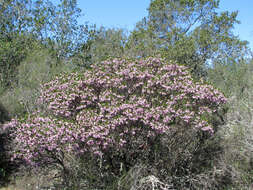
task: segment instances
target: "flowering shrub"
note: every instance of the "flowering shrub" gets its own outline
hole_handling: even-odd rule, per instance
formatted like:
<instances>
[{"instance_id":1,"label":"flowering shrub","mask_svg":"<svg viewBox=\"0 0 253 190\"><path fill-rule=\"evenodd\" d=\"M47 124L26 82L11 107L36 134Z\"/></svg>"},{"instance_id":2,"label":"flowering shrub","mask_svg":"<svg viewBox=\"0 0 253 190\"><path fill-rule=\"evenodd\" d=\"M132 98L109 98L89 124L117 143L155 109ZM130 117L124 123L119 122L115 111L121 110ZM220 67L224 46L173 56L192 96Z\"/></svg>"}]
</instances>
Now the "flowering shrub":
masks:
<instances>
[{"instance_id":1,"label":"flowering shrub","mask_svg":"<svg viewBox=\"0 0 253 190\"><path fill-rule=\"evenodd\" d=\"M121 59L108 60L100 64L94 64L91 69L81 73L63 74L43 85L39 102L46 106L46 112L40 110L22 120L13 120L9 125L15 129L12 134L16 143L14 158L21 158L32 164L60 162L65 152L77 155L83 155L91 153L100 157L107 153L123 153L133 156L134 152L143 151L158 137L168 133L177 128L192 129L210 134L214 132L209 118L227 101L223 95L211 86L200 82L194 82L186 67L165 62L161 59L149 58L145 60L132 61Z\"/></svg>"}]
</instances>

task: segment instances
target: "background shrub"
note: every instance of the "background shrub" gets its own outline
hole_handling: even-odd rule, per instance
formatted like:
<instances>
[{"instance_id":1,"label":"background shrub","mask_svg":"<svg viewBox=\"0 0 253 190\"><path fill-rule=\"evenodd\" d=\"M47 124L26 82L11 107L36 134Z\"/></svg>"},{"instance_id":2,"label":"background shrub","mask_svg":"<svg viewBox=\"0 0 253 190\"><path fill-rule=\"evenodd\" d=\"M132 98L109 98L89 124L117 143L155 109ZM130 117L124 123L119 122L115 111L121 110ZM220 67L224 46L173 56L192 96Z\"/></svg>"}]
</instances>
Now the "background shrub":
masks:
<instances>
[{"instance_id":1,"label":"background shrub","mask_svg":"<svg viewBox=\"0 0 253 190\"><path fill-rule=\"evenodd\" d=\"M26 58L17 68L16 82L12 84L12 86L2 92L0 99L11 117L19 116L23 116L27 113L31 113L35 110L37 106L36 102L40 94L40 89L42 84L50 80L58 73L62 72L63 70L66 72L71 72L72 68L63 62L56 64L56 59L52 58L49 51L46 49L41 47L37 47L39 48L33 50Z\"/></svg>"}]
</instances>

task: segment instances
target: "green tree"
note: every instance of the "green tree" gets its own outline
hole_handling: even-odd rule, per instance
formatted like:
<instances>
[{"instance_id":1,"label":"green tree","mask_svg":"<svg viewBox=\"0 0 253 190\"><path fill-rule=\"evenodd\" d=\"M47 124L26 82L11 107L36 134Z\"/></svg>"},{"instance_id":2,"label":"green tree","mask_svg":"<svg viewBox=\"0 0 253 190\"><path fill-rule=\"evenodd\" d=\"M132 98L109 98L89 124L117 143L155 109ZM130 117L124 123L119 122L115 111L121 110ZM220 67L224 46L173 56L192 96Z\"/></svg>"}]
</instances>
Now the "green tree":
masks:
<instances>
[{"instance_id":1,"label":"green tree","mask_svg":"<svg viewBox=\"0 0 253 190\"><path fill-rule=\"evenodd\" d=\"M17 67L27 54L29 49L31 49L33 46L32 40L29 36L21 35L16 34L16 35L13 34L11 38L7 39L0 39L0 85L4 87L2 88L12 85L10 84L14 82L15 77L17 73Z\"/></svg>"},{"instance_id":2,"label":"green tree","mask_svg":"<svg viewBox=\"0 0 253 190\"><path fill-rule=\"evenodd\" d=\"M113 29L115 28L109 29L111 28L107 29L105 27L101 27L97 29L96 26L93 26L93 29L89 31L89 35L88 40L84 43L80 49L80 54L74 56L73 58L75 62L79 65L86 66L91 64L92 63L103 61L109 58L110 57L120 57L124 56L125 46L127 42L127 38L126 31L123 29Z\"/></svg>"},{"instance_id":3,"label":"green tree","mask_svg":"<svg viewBox=\"0 0 253 190\"><path fill-rule=\"evenodd\" d=\"M8 0L6 1L1 1L0 4L0 82L1 86L8 86L15 75L15 70L21 60L25 57L26 53L26 49L29 47L31 38L24 33L28 30L29 20L30 20L28 16L29 12L27 5L29 1L23 0L16 1L14 0Z\"/></svg>"},{"instance_id":4,"label":"green tree","mask_svg":"<svg viewBox=\"0 0 253 190\"><path fill-rule=\"evenodd\" d=\"M219 0L152 0L148 9L149 15L141 21L131 35L128 46L130 52L136 52L132 54L141 57L158 53L168 59L172 59L191 68L192 72L198 77L206 76L206 65L218 60L221 60L235 53L243 57L243 52L247 47L247 42L239 40L239 38L233 34L232 30L234 25L240 22L236 19L238 12L224 12L218 13L217 11L219 4ZM149 50L144 54L143 50Z\"/></svg>"},{"instance_id":5,"label":"green tree","mask_svg":"<svg viewBox=\"0 0 253 190\"><path fill-rule=\"evenodd\" d=\"M208 80L213 83L213 85L217 87L223 91L227 97L234 97L238 100L244 98L242 97L248 96L248 94L251 88L252 84L251 80L252 78L253 67L253 63L252 59L249 59L243 58L239 60L233 57L231 57L226 60L227 61L223 61L223 64L219 63L214 63L212 68L208 69Z\"/></svg>"},{"instance_id":6,"label":"green tree","mask_svg":"<svg viewBox=\"0 0 253 190\"><path fill-rule=\"evenodd\" d=\"M58 3L54 13L54 18L52 19L52 23L50 31L51 32L52 40L54 41L58 59L59 58L65 58L71 55L76 52L80 48L87 38L88 32L88 28L87 24L85 25L79 25L78 23L78 19L81 15L81 9L77 7L77 1L75 0L61 0L59 5Z\"/></svg>"},{"instance_id":7,"label":"green tree","mask_svg":"<svg viewBox=\"0 0 253 190\"><path fill-rule=\"evenodd\" d=\"M76 0L61 0L57 6L48 0L44 1L40 0L7 0L0 2L0 80L1 86L7 87L11 85L17 73L17 67L32 49L37 48L37 46L50 48L52 56L58 57L58 64L61 60L65 59L78 50L81 45L86 40L87 26L79 25L76 20L81 16L80 10L77 6Z\"/></svg>"}]
</instances>

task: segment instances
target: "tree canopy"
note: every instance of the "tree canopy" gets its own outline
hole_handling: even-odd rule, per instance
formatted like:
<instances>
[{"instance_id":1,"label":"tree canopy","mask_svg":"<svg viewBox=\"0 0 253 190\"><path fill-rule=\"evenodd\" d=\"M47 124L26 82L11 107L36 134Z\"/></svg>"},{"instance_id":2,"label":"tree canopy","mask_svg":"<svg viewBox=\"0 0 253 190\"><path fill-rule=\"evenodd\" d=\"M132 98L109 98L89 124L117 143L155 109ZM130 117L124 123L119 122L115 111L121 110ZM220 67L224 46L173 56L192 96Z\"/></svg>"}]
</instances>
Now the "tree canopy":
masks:
<instances>
[{"instance_id":1,"label":"tree canopy","mask_svg":"<svg viewBox=\"0 0 253 190\"><path fill-rule=\"evenodd\" d=\"M143 57L150 55L159 54L169 59L172 59L191 68L195 76L202 77L206 76L206 66L212 63L223 59L235 54L240 57L245 55L247 48L247 41L241 41L238 37L234 35L232 30L235 24L239 23L237 16L238 12L218 12L219 1L215 0L152 0L148 9L149 13L147 17L146 17L136 25L136 29L132 33L129 40L129 47L134 47L134 56L139 56Z\"/></svg>"}]
</instances>

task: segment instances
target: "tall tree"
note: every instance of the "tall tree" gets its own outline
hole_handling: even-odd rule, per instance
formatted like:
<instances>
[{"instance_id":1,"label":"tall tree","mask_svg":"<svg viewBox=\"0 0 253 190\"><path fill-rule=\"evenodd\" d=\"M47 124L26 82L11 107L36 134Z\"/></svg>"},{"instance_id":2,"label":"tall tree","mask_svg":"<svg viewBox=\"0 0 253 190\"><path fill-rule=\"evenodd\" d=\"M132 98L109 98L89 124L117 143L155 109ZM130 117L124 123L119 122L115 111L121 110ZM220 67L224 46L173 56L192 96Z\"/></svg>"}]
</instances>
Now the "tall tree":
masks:
<instances>
[{"instance_id":1,"label":"tall tree","mask_svg":"<svg viewBox=\"0 0 253 190\"><path fill-rule=\"evenodd\" d=\"M27 53L31 51L35 45L51 47L52 51L52 55L58 58L58 60L64 59L77 51L86 39L87 33L87 26L77 24L77 20L81 15L81 11L77 6L77 0L61 0L57 6L49 0L5 0L0 2L0 84L4 86L9 86L16 74L16 70L21 61L26 57Z\"/></svg>"},{"instance_id":2,"label":"tall tree","mask_svg":"<svg viewBox=\"0 0 253 190\"><path fill-rule=\"evenodd\" d=\"M82 53L80 59L78 60L79 64L83 64L87 65L88 64L97 62L102 61L110 57L122 57L124 54L124 48L127 41L127 36L124 30L122 29L107 29L103 27L98 28L98 30L94 25L94 29L90 31L89 37L82 47L81 50Z\"/></svg>"},{"instance_id":3,"label":"tall tree","mask_svg":"<svg viewBox=\"0 0 253 190\"><path fill-rule=\"evenodd\" d=\"M239 38L233 34L232 30L235 24L240 22L236 19L238 12L224 12L218 13L219 0L152 0L148 9L149 15L140 22L130 37L129 46L138 56L147 56L138 50L148 49L149 50L148 54L151 55L157 52L168 59L172 59L191 68L192 72L198 77L202 77L206 75L205 67L215 60L223 59L231 55L236 53L241 56L245 49L247 51L247 42L239 40ZM144 48L139 47L144 46Z\"/></svg>"},{"instance_id":4,"label":"tall tree","mask_svg":"<svg viewBox=\"0 0 253 190\"><path fill-rule=\"evenodd\" d=\"M54 13L54 18L52 21L52 26L51 30L53 39L56 43L56 44L58 51L57 56L60 57L64 57L72 55L74 52L80 48L87 38L88 30L87 23L86 25L82 25L78 24L78 19L81 15L81 9L77 7L77 1L75 0L61 0L56 9Z\"/></svg>"}]
</instances>

